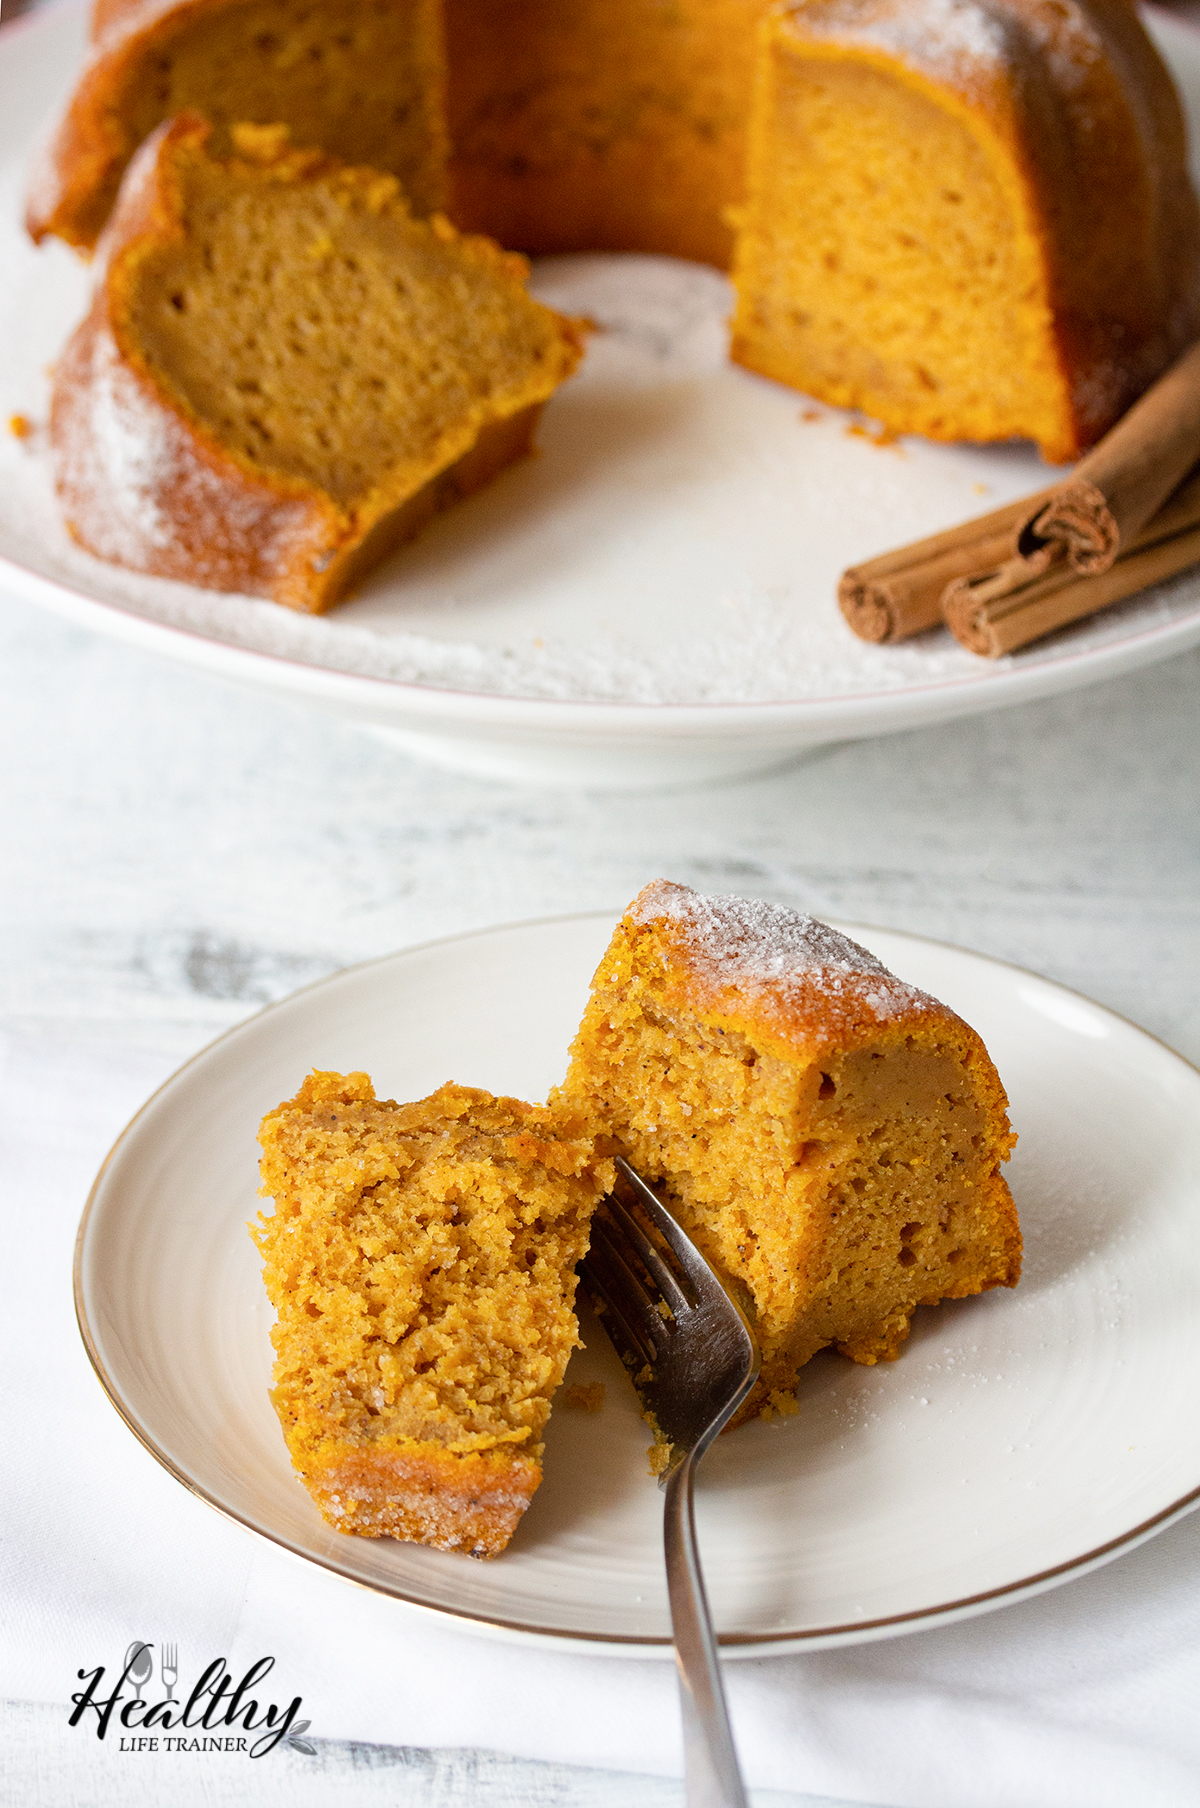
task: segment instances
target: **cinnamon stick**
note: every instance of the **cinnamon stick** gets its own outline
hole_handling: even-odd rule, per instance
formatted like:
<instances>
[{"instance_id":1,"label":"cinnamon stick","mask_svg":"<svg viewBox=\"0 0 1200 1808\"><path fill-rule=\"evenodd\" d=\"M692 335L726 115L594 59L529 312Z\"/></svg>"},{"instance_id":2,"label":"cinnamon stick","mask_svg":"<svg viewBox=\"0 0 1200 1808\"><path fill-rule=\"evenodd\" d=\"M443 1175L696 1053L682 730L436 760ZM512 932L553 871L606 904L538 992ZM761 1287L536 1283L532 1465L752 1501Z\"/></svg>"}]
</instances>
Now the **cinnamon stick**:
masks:
<instances>
[{"instance_id":1,"label":"cinnamon stick","mask_svg":"<svg viewBox=\"0 0 1200 1808\"><path fill-rule=\"evenodd\" d=\"M996 568L1015 555L1017 538L1029 519L1030 503L1043 502L1053 493L1046 491L1038 498L1025 498L989 515L844 571L838 585L838 602L847 621L859 638L878 643L901 640L941 624L941 598L948 585L963 576Z\"/></svg>"},{"instance_id":2,"label":"cinnamon stick","mask_svg":"<svg viewBox=\"0 0 1200 1808\"><path fill-rule=\"evenodd\" d=\"M1168 369L1084 458L1046 504L1033 513L1018 537L1017 553L1028 556L1055 542L1063 542L1072 566L1083 573L1107 570L1200 458L1200 342Z\"/></svg>"},{"instance_id":3,"label":"cinnamon stick","mask_svg":"<svg viewBox=\"0 0 1200 1808\"><path fill-rule=\"evenodd\" d=\"M1062 483L962 525L846 570L838 586L839 603L851 628L862 638L877 642L896 641L940 624L946 589L964 579L1002 574L1003 593L1022 593L1063 561L1075 572L1102 572L1135 543L1145 525L1200 458L1200 343L1196 344L1159 379Z\"/></svg>"},{"instance_id":4,"label":"cinnamon stick","mask_svg":"<svg viewBox=\"0 0 1200 1808\"><path fill-rule=\"evenodd\" d=\"M1132 545L1103 573L1080 573L1061 552L1051 565L1022 583L1013 581L1028 561L1012 560L994 572L959 579L948 588L942 604L946 626L968 650L989 658L1002 656L1200 563L1200 478L1191 478L1136 536Z\"/></svg>"}]
</instances>

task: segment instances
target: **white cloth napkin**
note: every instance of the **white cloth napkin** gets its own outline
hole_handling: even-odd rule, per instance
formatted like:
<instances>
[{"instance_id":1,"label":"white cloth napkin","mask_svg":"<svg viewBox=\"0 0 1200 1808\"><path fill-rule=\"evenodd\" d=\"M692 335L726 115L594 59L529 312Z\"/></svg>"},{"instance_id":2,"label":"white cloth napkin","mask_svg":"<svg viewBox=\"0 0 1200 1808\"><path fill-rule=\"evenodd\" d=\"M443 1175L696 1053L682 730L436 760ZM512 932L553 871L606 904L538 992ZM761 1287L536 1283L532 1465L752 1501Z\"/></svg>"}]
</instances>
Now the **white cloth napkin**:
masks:
<instances>
[{"instance_id":1,"label":"white cloth napkin","mask_svg":"<svg viewBox=\"0 0 1200 1808\"><path fill-rule=\"evenodd\" d=\"M383 1599L290 1558L228 1523L170 1479L121 1423L91 1372L74 1321L71 1294L72 1239L90 1182L115 1134L173 1063L155 1055L56 1046L0 1039L3 1379L0 1697L63 1704L64 1723L80 1671L118 1664L133 1640L177 1640L183 1675L221 1654L237 1676L266 1653L277 1661L265 1696L282 1703L299 1694L313 1735L415 1746L481 1747L532 1758L656 1774L679 1774L681 1745L672 1665L570 1655L464 1634L450 1621ZM910 1808L1124 1808L1135 1801L1173 1808L1200 1803L1200 1520L1194 1515L1109 1567L1038 1598L947 1629L807 1656L725 1665L737 1741L752 1785Z\"/></svg>"}]
</instances>

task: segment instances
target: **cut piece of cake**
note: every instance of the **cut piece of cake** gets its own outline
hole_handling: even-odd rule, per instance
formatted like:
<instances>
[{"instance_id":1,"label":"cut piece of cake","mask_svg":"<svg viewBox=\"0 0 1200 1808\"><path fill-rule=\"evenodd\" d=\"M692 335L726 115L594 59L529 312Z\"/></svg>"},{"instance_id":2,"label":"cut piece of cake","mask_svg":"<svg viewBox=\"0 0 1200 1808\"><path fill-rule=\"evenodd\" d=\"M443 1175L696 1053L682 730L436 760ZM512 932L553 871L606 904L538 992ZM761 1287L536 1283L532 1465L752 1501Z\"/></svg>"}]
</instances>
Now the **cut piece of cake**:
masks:
<instances>
[{"instance_id":1,"label":"cut piece of cake","mask_svg":"<svg viewBox=\"0 0 1200 1808\"><path fill-rule=\"evenodd\" d=\"M948 1007L892 976L872 954L820 922L767 902L703 895L663 880L645 887L621 922L595 977L560 1096L590 1115L648 1182L659 1184L691 1237L750 1304L764 1360L760 1382L738 1419L792 1408L799 1367L827 1344L868 1365L898 1355L916 1306L1017 1283L1022 1239L1002 1168L1013 1142L1004 1090L979 1036Z\"/></svg>"},{"instance_id":2,"label":"cut piece of cake","mask_svg":"<svg viewBox=\"0 0 1200 1808\"><path fill-rule=\"evenodd\" d=\"M749 136L748 194L735 262L734 359L837 406L861 409L893 430L952 440L1033 439L1051 462L1070 460L1099 438L1200 330L1200 215L1188 176L1183 115L1171 80L1128 0L794 0L770 14Z\"/></svg>"},{"instance_id":3,"label":"cut piece of cake","mask_svg":"<svg viewBox=\"0 0 1200 1808\"><path fill-rule=\"evenodd\" d=\"M448 128L451 145L449 210L456 223L531 253L612 250L660 253L728 266L733 240L725 209L743 199L746 125L752 88L757 26L770 0L488 0L447 0Z\"/></svg>"},{"instance_id":4,"label":"cut piece of cake","mask_svg":"<svg viewBox=\"0 0 1200 1808\"><path fill-rule=\"evenodd\" d=\"M209 125L192 114L158 129L132 163L108 231L92 308L55 367L50 430L58 486L70 532L90 551L121 566L214 589L266 596L301 610L320 612L431 517L529 452L541 407L582 356L582 327L535 302L525 290L526 263L485 239L460 237L442 218L414 219L393 177L288 146L285 128L244 125L233 130L239 156L226 160L209 155Z\"/></svg>"},{"instance_id":5,"label":"cut piece of cake","mask_svg":"<svg viewBox=\"0 0 1200 1808\"><path fill-rule=\"evenodd\" d=\"M294 1466L327 1522L341 1531L413 1541L484 1557L503 1551L541 1480L542 1432L577 1336L575 1266L586 1250L591 1212L612 1183L612 1163L598 1159L578 1117L452 1084L411 1105L377 1100L367 1075L317 1072L262 1122L262 1192L275 1199L275 1212L251 1227L278 1320L272 1334L276 1357L273 1397Z\"/></svg>"},{"instance_id":6,"label":"cut piece of cake","mask_svg":"<svg viewBox=\"0 0 1200 1808\"><path fill-rule=\"evenodd\" d=\"M33 177L27 210L27 226L36 239L52 233L83 249L93 247L114 203L124 170L140 144L163 120L194 110L214 124L214 151L229 154L233 125L286 123L296 144L319 146L347 163L369 166L398 176L415 210L425 214L442 203L445 165L444 71L439 0L180 0L97 0L93 8L93 48L68 107Z\"/></svg>"}]
</instances>

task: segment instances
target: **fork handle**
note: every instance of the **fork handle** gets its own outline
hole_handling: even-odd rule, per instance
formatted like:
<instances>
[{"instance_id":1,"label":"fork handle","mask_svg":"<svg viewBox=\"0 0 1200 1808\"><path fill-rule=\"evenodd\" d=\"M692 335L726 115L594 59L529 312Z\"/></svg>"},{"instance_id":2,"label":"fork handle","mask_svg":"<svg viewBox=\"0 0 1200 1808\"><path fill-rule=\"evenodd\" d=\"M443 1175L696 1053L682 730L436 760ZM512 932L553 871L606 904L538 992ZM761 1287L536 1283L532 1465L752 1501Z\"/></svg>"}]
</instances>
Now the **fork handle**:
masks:
<instances>
[{"instance_id":1,"label":"fork handle","mask_svg":"<svg viewBox=\"0 0 1200 1808\"><path fill-rule=\"evenodd\" d=\"M748 1808L731 1733L715 1641L698 1554L693 1507L694 1455L690 1454L666 1476L664 1526L666 1569L681 1699L687 1808Z\"/></svg>"}]
</instances>

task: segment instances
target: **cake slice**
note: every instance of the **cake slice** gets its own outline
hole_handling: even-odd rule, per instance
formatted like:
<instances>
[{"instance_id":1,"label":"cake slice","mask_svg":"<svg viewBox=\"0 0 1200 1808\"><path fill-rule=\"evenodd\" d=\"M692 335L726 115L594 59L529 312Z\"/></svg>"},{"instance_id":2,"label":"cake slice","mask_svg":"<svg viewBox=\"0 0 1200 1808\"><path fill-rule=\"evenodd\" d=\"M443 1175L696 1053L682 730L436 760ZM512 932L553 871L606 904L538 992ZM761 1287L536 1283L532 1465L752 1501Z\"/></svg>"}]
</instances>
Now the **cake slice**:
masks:
<instances>
[{"instance_id":1,"label":"cake slice","mask_svg":"<svg viewBox=\"0 0 1200 1808\"><path fill-rule=\"evenodd\" d=\"M51 233L84 250L93 248L115 201L124 170L142 141L166 119L193 110L214 124L214 149L228 155L237 123L287 124L296 143L318 145L348 163L369 166L398 176L417 212L426 213L442 203L445 165L444 71L439 0L153 0L93 0L93 50L31 183L26 225L37 241Z\"/></svg>"},{"instance_id":2,"label":"cake slice","mask_svg":"<svg viewBox=\"0 0 1200 1808\"><path fill-rule=\"evenodd\" d=\"M276 1211L250 1228L263 1257L266 1288L277 1313L274 1400L294 1466L327 1522L343 1532L396 1538L486 1557L502 1552L541 1480L542 1431L579 1331L573 1310L576 1265L586 1250L591 1213L612 1182L612 1162L598 1161L577 1117L451 1084L417 1104L377 1100L367 1075L315 1072L261 1124L263 1193L274 1198Z\"/></svg>"},{"instance_id":3,"label":"cake slice","mask_svg":"<svg viewBox=\"0 0 1200 1808\"><path fill-rule=\"evenodd\" d=\"M824 0L791 0L769 14L749 135L748 193L735 262L734 359L837 406L863 410L893 430L952 440L1032 439L1051 462L1069 461L1100 437L1200 330L1200 215L1188 175L1183 117L1171 79L1127 0Z\"/></svg>"},{"instance_id":4,"label":"cake slice","mask_svg":"<svg viewBox=\"0 0 1200 1808\"><path fill-rule=\"evenodd\" d=\"M978 1035L945 1005L895 978L866 950L819 922L768 902L702 895L662 880L644 888L618 927L595 977L561 1094L614 1141L647 1181L661 1186L686 1230L752 1308L763 1357L762 1378L738 1418L793 1410L798 1368L825 1345L868 1365L898 1355L916 1306L1017 1283L1022 1243L1012 1199L1000 1171L1013 1143L1002 1085Z\"/></svg>"},{"instance_id":5,"label":"cake slice","mask_svg":"<svg viewBox=\"0 0 1200 1808\"><path fill-rule=\"evenodd\" d=\"M529 452L541 407L582 356L582 329L527 295L525 262L485 239L459 236L443 218L415 219L393 176L346 165L318 150L290 150L284 126L235 126L236 155L226 160L210 154L210 126L187 114L152 135L131 165L104 243L92 308L56 365L49 432L68 528L88 551L131 569L320 612L431 517Z\"/></svg>"}]
</instances>

